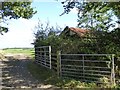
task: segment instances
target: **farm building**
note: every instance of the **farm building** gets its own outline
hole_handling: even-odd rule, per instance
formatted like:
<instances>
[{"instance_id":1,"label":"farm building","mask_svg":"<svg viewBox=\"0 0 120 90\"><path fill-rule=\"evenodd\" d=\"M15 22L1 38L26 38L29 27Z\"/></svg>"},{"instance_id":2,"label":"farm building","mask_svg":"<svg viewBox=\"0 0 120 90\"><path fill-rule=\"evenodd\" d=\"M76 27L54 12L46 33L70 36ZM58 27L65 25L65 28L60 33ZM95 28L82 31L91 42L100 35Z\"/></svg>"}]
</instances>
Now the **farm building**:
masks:
<instances>
[{"instance_id":1,"label":"farm building","mask_svg":"<svg viewBox=\"0 0 120 90\"><path fill-rule=\"evenodd\" d=\"M90 37L92 36L92 31L90 30L78 28L70 27L66 26L59 36L62 38L62 43L61 41L60 45L62 52L67 53L91 53L92 52L91 49L93 46L92 45L93 41L92 43L93 38L92 40L90 39L94 37ZM90 46L91 48L89 48Z\"/></svg>"},{"instance_id":2,"label":"farm building","mask_svg":"<svg viewBox=\"0 0 120 90\"><path fill-rule=\"evenodd\" d=\"M90 33L90 30L78 28L70 27L70 29L67 25L61 33L60 36L64 36L62 37L67 36L77 37L75 36L82 37L86 37L84 36Z\"/></svg>"}]
</instances>

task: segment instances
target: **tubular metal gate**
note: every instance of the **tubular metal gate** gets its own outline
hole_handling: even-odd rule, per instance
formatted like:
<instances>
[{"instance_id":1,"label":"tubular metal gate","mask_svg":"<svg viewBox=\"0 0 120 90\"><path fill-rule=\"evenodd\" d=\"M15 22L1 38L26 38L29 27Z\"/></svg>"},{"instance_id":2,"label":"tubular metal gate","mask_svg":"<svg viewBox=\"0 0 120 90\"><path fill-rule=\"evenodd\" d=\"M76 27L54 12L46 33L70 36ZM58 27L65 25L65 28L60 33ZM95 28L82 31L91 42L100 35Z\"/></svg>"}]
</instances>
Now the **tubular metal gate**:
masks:
<instances>
[{"instance_id":1,"label":"tubular metal gate","mask_svg":"<svg viewBox=\"0 0 120 90\"><path fill-rule=\"evenodd\" d=\"M103 83L100 79L104 78L102 77L107 78L108 82L110 82L111 85L114 85L115 84L115 80L114 65L114 55L112 54L60 54L60 76L62 77L66 77L73 78L83 81L88 82Z\"/></svg>"},{"instance_id":2,"label":"tubular metal gate","mask_svg":"<svg viewBox=\"0 0 120 90\"><path fill-rule=\"evenodd\" d=\"M51 46L43 46L39 47L35 47L35 61L36 63L41 65L47 68L51 69Z\"/></svg>"},{"instance_id":3,"label":"tubular metal gate","mask_svg":"<svg viewBox=\"0 0 120 90\"><path fill-rule=\"evenodd\" d=\"M111 85L115 85L115 80L114 63L114 54L61 54L59 51L58 53L51 56L51 46L44 46L40 47L35 47L35 61L36 63L41 65L47 68L51 69L55 69L56 72L57 70L58 75L65 78L67 77L76 79L82 81L88 82L103 83L105 83L101 81L105 81L102 79L106 79ZM51 60L52 58L52 62L51 64Z\"/></svg>"}]
</instances>

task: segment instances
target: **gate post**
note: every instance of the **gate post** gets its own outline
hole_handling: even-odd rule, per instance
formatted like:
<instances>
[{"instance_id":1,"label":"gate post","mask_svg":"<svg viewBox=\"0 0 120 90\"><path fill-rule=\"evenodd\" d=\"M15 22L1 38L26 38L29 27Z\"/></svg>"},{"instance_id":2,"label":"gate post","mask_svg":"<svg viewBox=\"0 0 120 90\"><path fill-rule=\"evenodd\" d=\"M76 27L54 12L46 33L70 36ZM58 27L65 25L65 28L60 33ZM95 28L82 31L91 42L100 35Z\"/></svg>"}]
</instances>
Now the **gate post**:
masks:
<instances>
[{"instance_id":1,"label":"gate post","mask_svg":"<svg viewBox=\"0 0 120 90\"><path fill-rule=\"evenodd\" d=\"M111 58L112 62L112 63L111 76L111 83L114 87L115 85L115 77L114 64L114 54L112 54L112 60Z\"/></svg>"},{"instance_id":2,"label":"gate post","mask_svg":"<svg viewBox=\"0 0 120 90\"><path fill-rule=\"evenodd\" d=\"M83 65L83 82L85 79L85 73L84 75L85 69L84 71L85 67L84 56L85 55L82 55Z\"/></svg>"},{"instance_id":3,"label":"gate post","mask_svg":"<svg viewBox=\"0 0 120 90\"><path fill-rule=\"evenodd\" d=\"M50 70L52 68L51 61L51 46L49 46L49 54L50 66Z\"/></svg>"},{"instance_id":4,"label":"gate post","mask_svg":"<svg viewBox=\"0 0 120 90\"><path fill-rule=\"evenodd\" d=\"M60 78L61 74L61 51L57 51L57 74Z\"/></svg>"}]
</instances>

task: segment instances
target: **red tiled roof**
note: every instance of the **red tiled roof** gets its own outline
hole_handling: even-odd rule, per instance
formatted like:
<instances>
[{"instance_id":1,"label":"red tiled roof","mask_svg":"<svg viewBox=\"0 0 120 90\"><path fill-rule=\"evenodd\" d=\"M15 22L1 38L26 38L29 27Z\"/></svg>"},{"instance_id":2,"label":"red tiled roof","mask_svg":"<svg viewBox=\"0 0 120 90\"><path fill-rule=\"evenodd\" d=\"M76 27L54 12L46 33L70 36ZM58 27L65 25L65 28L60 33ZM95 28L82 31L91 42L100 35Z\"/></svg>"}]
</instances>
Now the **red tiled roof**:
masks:
<instances>
[{"instance_id":1,"label":"red tiled roof","mask_svg":"<svg viewBox=\"0 0 120 90\"><path fill-rule=\"evenodd\" d=\"M84 34L89 32L89 30L78 28L71 27L68 29L76 33L81 36L85 35Z\"/></svg>"}]
</instances>

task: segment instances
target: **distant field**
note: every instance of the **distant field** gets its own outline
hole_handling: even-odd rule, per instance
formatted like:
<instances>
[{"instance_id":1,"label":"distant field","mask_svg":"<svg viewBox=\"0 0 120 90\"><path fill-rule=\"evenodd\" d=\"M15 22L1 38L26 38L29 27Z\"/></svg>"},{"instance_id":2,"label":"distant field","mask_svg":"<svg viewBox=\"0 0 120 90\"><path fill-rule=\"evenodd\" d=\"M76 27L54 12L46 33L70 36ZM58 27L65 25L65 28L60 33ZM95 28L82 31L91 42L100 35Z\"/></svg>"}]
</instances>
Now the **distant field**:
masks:
<instances>
[{"instance_id":1,"label":"distant field","mask_svg":"<svg viewBox=\"0 0 120 90\"><path fill-rule=\"evenodd\" d=\"M34 48L5 48L7 49L2 49L3 54L22 54L32 57L34 57Z\"/></svg>"}]
</instances>

